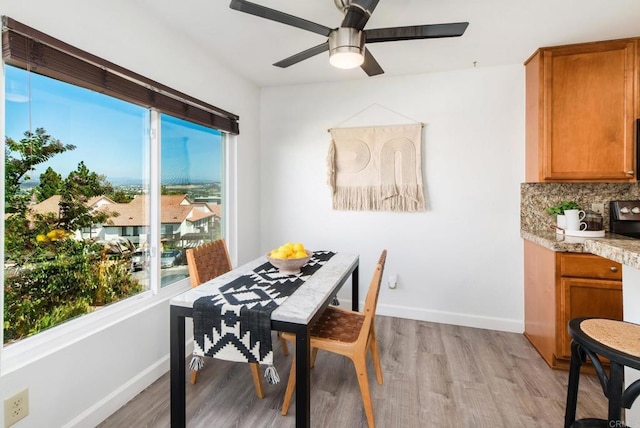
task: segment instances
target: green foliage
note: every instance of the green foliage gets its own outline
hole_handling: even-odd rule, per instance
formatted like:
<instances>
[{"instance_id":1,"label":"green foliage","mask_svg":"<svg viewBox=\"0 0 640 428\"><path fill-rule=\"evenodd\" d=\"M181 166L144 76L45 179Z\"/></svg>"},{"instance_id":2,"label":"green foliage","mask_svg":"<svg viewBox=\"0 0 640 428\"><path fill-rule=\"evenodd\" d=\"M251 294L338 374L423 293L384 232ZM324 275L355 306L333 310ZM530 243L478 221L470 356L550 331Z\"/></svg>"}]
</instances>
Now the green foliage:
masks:
<instances>
[{"instance_id":1,"label":"green foliage","mask_svg":"<svg viewBox=\"0 0 640 428\"><path fill-rule=\"evenodd\" d=\"M85 203L92 197L113 192L113 186L106 181L105 177L89 170L83 162L62 182L61 176L50 167L40 177L41 181L35 192L41 201L55 194L61 194L60 217L53 214L42 215L34 213L27 208L31 195L20 190L21 182L30 178L28 174L35 166L45 162L56 155L77 148L72 145L64 145L58 140L47 134L43 128L38 128L35 133L25 132L25 138L19 141L7 137L5 153L5 212L11 215L5 219L5 258L19 263L36 256L39 251L34 239L39 234L45 234L51 230L60 228L72 232L95 224L106 223L111 215L99 210L94 211Z\"/></svg>"},{"instance_id":2,"label":"green foliage","mask_svg":"<svg viewBox=\"0 0 640 428\"><path fill-rule=\"evenodd\" d=\"M61 194L59 227L69 231L73 231L84 228L89 227L94 224L106 223L110 215L100 210L94 210L86 204L90 198L113 192L113 188L111 184L107 182L105 177L89 170L83 162L80 162L76 170L71 172L65 181L65 185Z\"/></svg>"},{"instance_id":3,"label":"green foliage","mask_svg":"<svg viewBox=\"0 0 640 428\"><path fill-rule=\"evenodd\" d=\"M45 314L40 318L37 319L29 331L29 335L35 334L41 331L57 325L63 322L87 313L91 311L91 307L89 303L86 299L79 299L75 300L72 300L54 308L51 313Z\"/></svg>"},{"instance_id":4,"label":"green foliage","mask_svg":"<svg viewBox=\"0 0 640 428\"><path fill-rule=\"evenodd\" d=\"M108 222L110 214L86 206L89 198L114 192L105 177L89 170L83 162L64 180L50 167L40 177L40 185L34 190L40 201L56 194L61 194L60 213L37 214L27 208L32 194L20 190L21 181L31 179L28 175L36 166L65 151L75 149L74 145L66 145L46 134L44 129L38 128L35 133L25 132L25 138L19 141L6 137L5 160L5 213L11 214L5 218L4 341L15 341L90 311L96 306L110 303L141 292L144 287L129 274L130 260L126 257L108 257L105 247L86 241L78 241L70 238L76 230L96 224Z\"/></svg>"},{"instance_id":5,"label":"green foliage","mask_svg":"<svg viewBox=\"0 0 640 428\"><path fill-rule=\"evenodd\" d=\"M127 203L131 202L134 198L133 197L122 190L115 190L113 193L107 194L107 198L108 197L112 200L117 203Z\"/></svg>"},{"instance_id":6,"label":"green foliage","mask_svg":"<svg viewBox=\"0 0 640 428\"><path fill-rule=\"evenodd\" d=\"M564 215L564 210L577 209L581 209L579 205L572 201L562 201L557 204L546 208L546 210L549 214L556 215Z\"/></svg>"},{"instance_id":7,"label":"green foliage","mask_svg":"<svg viewBox=\"0 0 640 428\"><path fill-rule=\"evenodd\" d=\"M11 261L21 265L40 256L45 250L43 247L38 245L35 238L41 234L45 234L56 228L58 220L56 215L52 213L42 215L38 214L34 215L29 218L19 214L14 214L5 219L5 261Z\"/></svg>"},{"instance_id":8,"label":"green foliage","mask_svg":"<svg viewBox=\"0 0 640 428\"><path fill-rule=\"evenodd\" d=\"M107 304L138 293L143 289L142 285L132 277L129 271L129 260L125 258L119 259L109 259L101 246L85 241L78 241L68 238L57 241L49 241L40 243L44 248L35 259L28 263L5 271L5 318L4 329L5 341L18 340L77 316L91 311L92 307Z\"/></svg>"},{"instance_id":9,"label":"green foliage","mask_svg":"<svg viewBox=\"0 0 640 428\"><path fill-rule=\"evenodd\" d=\"M35 189L38 202L41 202L55 195L60 195L64 187L64 183L61 175L57 173L49 166L44 173L40 175L40 181L39 186Z\"/></svg>"},{"instance_id":10,"label":"green foliage","mask_svg":"<svg viewBox=\"0 0 640 428\"><path fill-rule=\"evenodd\" d=\"M26 210L30 195L25 195L20 190L20 182L31 178L27 175L35 166L45 162L57 154L77 148L72 145L66 145L48 135L43 128L37 128L35 133L28 131L24 133L25 138L16 141L6 136L5 151L5 213L20 213Z\"/></svg>"}]
</instances>

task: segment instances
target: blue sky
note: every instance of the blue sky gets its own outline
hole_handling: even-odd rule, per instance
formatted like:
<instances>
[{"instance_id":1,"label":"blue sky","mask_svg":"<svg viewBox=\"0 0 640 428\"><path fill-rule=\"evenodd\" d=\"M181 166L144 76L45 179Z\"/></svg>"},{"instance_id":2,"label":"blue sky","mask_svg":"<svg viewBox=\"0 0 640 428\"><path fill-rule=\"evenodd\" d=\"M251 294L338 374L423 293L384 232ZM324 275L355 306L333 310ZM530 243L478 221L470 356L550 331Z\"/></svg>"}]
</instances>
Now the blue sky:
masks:
<instances>
[{"instance_id":1,"label":"blue sky","mask_svg":"<svg viewBox=\"0 0 640 428\"><path fill-rule=\"evenodd\" d=\"M14 97L7 96L5 121L7 136L21 140L26 130L42 127L52 136L65 144L73 144L78 148L58 155L36 169L31 178L36 179L49 166L65 177L83 160L89 169L103 175L115 185L122 179L140 180L147 164L146 135L148 112L145 108L98 93L71 85L14 67L5 66L6 93L16 92L26 95L13 102ZM181 184L206 181L220 181L221 167L221 136L220 132L162 114L162 184ZM27 102L28 87L31 88L31 103Z\"/></svg>"}]
</instances>

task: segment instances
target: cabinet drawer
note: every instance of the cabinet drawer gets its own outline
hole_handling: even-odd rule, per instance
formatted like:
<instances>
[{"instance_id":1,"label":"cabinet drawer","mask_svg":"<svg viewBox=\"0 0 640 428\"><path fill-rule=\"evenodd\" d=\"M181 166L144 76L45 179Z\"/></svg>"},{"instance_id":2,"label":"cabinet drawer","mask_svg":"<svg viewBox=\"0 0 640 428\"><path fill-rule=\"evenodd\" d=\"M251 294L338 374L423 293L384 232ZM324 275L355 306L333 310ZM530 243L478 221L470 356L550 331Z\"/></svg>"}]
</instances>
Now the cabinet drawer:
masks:
<instances>
[{"instance_id":1,"label":"cabinet drawer","mask_svg":"<svg viewBox=\"0 0 640 428\"><path fill-rule=\"evenodd\" d=\"M563 277L574 277L619 280L622 280L622 268L621 264L592 254L570 253L560 253L560 275Z\"/></svg>"}]
</instances>

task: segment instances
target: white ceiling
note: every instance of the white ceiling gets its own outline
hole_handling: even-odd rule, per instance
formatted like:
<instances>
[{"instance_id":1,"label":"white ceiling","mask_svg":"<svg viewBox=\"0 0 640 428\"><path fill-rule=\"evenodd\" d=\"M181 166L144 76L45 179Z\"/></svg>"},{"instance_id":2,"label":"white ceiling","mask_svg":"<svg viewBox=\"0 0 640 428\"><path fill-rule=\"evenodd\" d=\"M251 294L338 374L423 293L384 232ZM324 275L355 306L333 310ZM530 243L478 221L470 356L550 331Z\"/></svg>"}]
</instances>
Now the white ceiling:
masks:
<instances>
[{"instance_id":1,"label":"white ceiling","mask_svg":"<svg viewBox=\"0 0 640 428\"><path fill-rule=\"evenodd\" d=\"M384 77L469 68L514 64L522 64L538 47L636 36L640 36L640 0L381 0L365 29L467 21L471 24L462 37L454 38L378 43L367 46L385 71ZM230 9L228 0L135 0L152 17L157 19L170 30L182 33L213 55L219 57L233 70L261 87L316 82L369 78L361 69L339 70L330 66L326 52L285 69L274 67L273 63L325 41L320 35ZM339 25L343 14L334 6L334 0L253 0L253 2L333 28Z\"/></svg>"}]
</instances>

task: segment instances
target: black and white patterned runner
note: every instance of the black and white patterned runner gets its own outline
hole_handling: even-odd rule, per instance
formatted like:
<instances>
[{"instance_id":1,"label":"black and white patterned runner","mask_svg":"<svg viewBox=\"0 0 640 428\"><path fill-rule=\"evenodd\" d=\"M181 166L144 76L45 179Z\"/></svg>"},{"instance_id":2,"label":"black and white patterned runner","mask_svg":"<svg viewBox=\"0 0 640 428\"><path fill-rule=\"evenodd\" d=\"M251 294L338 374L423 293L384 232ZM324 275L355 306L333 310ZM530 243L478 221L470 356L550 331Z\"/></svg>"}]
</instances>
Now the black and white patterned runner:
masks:
<instances>
[{"instance_id":1,"label":"black and white patterned runner","mask_svg":"<svg viewBox=\"0 0 640 428\"><path fill-rule=\"evenodd\" d=\"M214 294L197 299L193 305L194 341L194 359L190 365L192 369L199 369L202 365L201 356L207 356L234 361L258 363L272 365L273 357L271 334L271 313L299 288L312 275L336 253L328 251L316 251L311 258L301 269L300 274L288 275L281 274L270 262L262 264L249 273L242 276L219 288Z\"/></svg>"}]
</instances>

